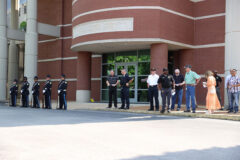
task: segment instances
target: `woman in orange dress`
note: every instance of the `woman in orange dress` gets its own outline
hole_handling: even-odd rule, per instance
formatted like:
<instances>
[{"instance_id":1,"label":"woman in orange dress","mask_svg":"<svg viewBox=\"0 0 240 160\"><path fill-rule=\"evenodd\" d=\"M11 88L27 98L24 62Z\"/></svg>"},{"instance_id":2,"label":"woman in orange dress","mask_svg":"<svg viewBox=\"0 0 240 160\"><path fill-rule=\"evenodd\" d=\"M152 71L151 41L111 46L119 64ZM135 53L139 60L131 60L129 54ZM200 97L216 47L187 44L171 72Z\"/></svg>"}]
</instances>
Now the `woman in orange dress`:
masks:
<instances>
[{"instance_id":1,"label":"woman in orange dress","mask_svg":"<svg viewBox=\"0 0 240 160\"><path fill-rule=\"evenodd\" d=\"M211 114L216 110L221 108L221 106L216 93L216 87L215 89L216 83L216 81L213 75L213 72L209 71L208 70L205 74L205 76L207 79L207 83L205 84L208 89L208 91L206 99L206 108L208 109L209 113L210 114Z\"/></svg>"}]
</instances>

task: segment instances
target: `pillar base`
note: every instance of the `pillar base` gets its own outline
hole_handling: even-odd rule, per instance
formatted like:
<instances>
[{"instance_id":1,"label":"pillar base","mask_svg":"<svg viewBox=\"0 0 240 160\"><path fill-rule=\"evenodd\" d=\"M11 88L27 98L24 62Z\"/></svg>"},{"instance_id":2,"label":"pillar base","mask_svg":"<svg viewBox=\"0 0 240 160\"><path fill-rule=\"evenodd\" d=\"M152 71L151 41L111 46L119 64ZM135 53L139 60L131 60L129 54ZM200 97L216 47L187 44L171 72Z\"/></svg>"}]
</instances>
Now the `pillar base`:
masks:
<instances>
[{"instance_id":1,"label":"pillar base","mask_svg":"<svg viewBox=\"0 0 240 160\"><path fill-rule=\"evenodd\" d=\"M76 93L76 101L80 103L83 103L90 102L90 90L77 90Z\"/></svg>"}]
</instances>

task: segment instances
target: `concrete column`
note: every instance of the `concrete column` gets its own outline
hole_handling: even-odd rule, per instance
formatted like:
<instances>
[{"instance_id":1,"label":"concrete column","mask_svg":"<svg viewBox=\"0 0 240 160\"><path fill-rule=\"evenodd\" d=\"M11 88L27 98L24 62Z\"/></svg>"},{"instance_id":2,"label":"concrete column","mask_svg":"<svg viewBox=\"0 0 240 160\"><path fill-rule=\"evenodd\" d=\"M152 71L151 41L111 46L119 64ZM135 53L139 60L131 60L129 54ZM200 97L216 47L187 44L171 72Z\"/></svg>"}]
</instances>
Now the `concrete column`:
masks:
<instances>
[{"instance_id":1,"label":"concrete column","mask_svg":"<svg viewBox=\"0 0 240 160\"><path fill-rule=\"evenodd\" d=\"M228 75L231 68L234 69L232 68L238 69L238 72L240 72L240 65L239 61L240 57L240 44L239 46L240 38L240 23L239 19L240 15L240 1L238 0L226 0L226 19L225 23L226 28L225 37L225 75ZM227 98L227 94L225 90L225 104L227 104L228 103Z\"/></svg>"},{"instance_id":2,"label":"concrete column","mask_svg":"<svg viewBox=\"0 0 240 160\"><path fill-rule=\"evenodd\" d=\"M151 45L150 62L150 67L153 68L153 67L157 69L157 74L160 75L162 74L163 70L163 68L167 68L168 66L168 45L166 44L153 44ZM160 105L162 104L162 100L161 95L159 90L159 101Z\"/></svg>"},{"instance_id":3,"label":"concrete column","mask_svg":"<svg viewBox=\"0 0 240 160\"><path fill-rule=\"evenodd\" d=\"M76 100L78 102L88 102L90 101L91 77L91 53L87 52L80 52L78 53L77 70L77 83Z\"/></svg>"},{"instance_id":4,"label":"concrete column","mask_svg":"<svg viewBox=\"0 0 240 160\"><path fill-rule=\"evenodd\" d=\"M7 0L0 0L0 101L6 100L6 93L7 71L7 26Z\"/></svg>"},{"instance_id":5,"label":"concrete column","mask_svg":"<svg viewBox=\"0 0 240 160\"><path fill-rule=\"evenodd\" d=\"M153 67L157 69L157 74L161 74L163 69L163 68L167 68L168 66L168 45L166 44L152 44L151 47L151 53L150 58L151 63L150 65L152 69Z\"/></svg>"},{"instance_id":6,"label":"concrete column","mask_svg":"<svg viewBox=\"0 0 240 160\"><path fill-rule=\"evenodd\" d=\"M28 79L30 83L30 87L31 87L33 83L33 79L36 74L37 76L37 64L38 46L38 41L37 22L37 0L28 0L27 3L27 29L25 39L25 44L24 71L24 75L29 78Z\"/></svg>"},{"instance_id":7,"label":"concrete column","mask_svg":"<svg viewBox=\"0 0 240 160\"><path fill-rule=\"evenodd\" d=\"M10 40L9 50L8 61L8 84L12 84L13 80L18 78L18 48L15 42L15 40ZM17 30L18 28L18 0L11 0L11 21L10 28Z\"/></svg>"}]
</instances>

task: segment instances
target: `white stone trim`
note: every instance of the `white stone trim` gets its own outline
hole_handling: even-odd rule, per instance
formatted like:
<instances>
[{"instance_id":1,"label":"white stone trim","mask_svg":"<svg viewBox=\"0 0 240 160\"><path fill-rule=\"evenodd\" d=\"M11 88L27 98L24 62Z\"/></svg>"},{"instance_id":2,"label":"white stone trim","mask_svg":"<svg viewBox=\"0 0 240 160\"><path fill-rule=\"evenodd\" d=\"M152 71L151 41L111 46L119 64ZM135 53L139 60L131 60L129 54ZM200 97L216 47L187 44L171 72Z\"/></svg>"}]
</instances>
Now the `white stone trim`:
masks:
<instances>
[{"instance_id":1,"label":"white stone trim","mask_svg":"<svg viewBox=\"0 0 240 160\"><path fill-rule=\"evenodd\" d=\"M91 78L91 81L101 81L101 78Z\"/></svg>"},{"instance_id":2,"label":"white stone trim","mask_svg":"<svg viewBox=\"0 0 240 160\"><path fill-rule=\"evenodd\" d=\"M51 39L46 40L38 41L38 43L42 43L51 42L64 39L64 40L67 39L72 39L72 36L68 36L70 37L62 37Z\"/></svg>"},{"instance_id":3,"label":"white stone trim","mask_svg":"<svg viewBox=\"0 0 240 160\"><path fill-rule=\"evenodd\" d=\"M90 41L76 44L71 47L71 49L75 49L73 48L81 46L86 45L98 44L105 43L124 42L144 42L161 43L165 43L180 46L187 48L194 49L203 48L207 48L218 47L225 46L225 43L210 44L202 45L191 45L174 41L158 38L130 38L126 39L114 39L102 40Z\"/></svg>"},{"instance_id":4,"label":"white stone trim","mask_svg":"<svg viewBox=\"0 0 240 160\"><path fill-rule=\"evenodd\" d=\"M199 17L194 17L178 12L162 7L158 6L128 6L126 7L119 7L107 8L95 10L82 13L77 15L72 18L72 21L74 21L80 17L91 14L110 11L126 10L141 9L145 9L160 10L177 15L183 17L193 20L198 20L199 18L201 19L208 18L210 16L212 18L216 16L217 17L220 15L218 14L211 15ZM223 15L224 17L225 13L219 13Z\"/></svg>"},{"instance_id":5,"label":"white stone trim","mask_svg":"<svg viewBox=\"0 0 240 160\"><path fill-rule=\"evenodd\" d=\"M206 16L196 17L195 20L199 20L203 19L212 18L224 16L227 14L223 13L218 13L220 14L215 14Z\"/></svg>"},{"instance_id":6,"label":"white stone trim","mask_svg":"<svg viewBox=\"0 0 240 160\"><path fill-rule=\"evenodd\" d=\"M73 6L77 1L78 0L73 0L72 3Z\"/></svg>"},{"instance_id":7,"label":"white stone trim","mask_svg":"<svg viewBox=\"0 0 240 160\"><path fill-rule=\"evenodd\" d=\"M77 78L66 78L66 81L70 81L69 82L73 81L77 81ZM62 79L51 79L52 82L58 82ZM47 80L43 79L39 79L39 82L45 82Z\"/></svg>"},{"instance_id":8,"label":"white stone trim","mask_svg":"<svg viewBox=\"0 0 240 160\"><path fill-rule=\"evenodd\" d=\"M79 24L73 27L73 38L74 38L86 35L101 33L113 32L128 31L133 31L134 22L134 18L133 17L130 17L126 18L116 18L106 19L91 21Z\"/></svg>"},{"instance_id":9,"label":"white stone trim","mask_svg":"<svg viewBox=\"0 0 240 160\"><path fill-rule=\"evenodd\" d=\"M101 58L103 56L101 55L93 55L90 57L95 58Z\"/></svg>"},{"instance_id":10,"label":"white stone trim","mask_svg":"<svg viewBox=\"0 0 240 160\"><path fill-rule=\"evenodd\" d=\"M68 27L73 25L71 24L61 24L56 26L60 27Z\"/></svg>"},{"instance_id":11,"label":"white stone trim","mask_svg":"<svg viewBox=\"0 0 240 160\"><path fill-rule=\"evenodd\" d=\"M74 60L78 58L79 57L66 57L62 58L60 57L58 58L46 59L38 60L38 62L49 62L63 60Z\"/></svg>"},{"instance_id":12,"label":"white stone trim","mask_svg":"<svg viewBox=\"0 0 240 160\"><path fill-rule=\"evenodd\" d=\"M190 0L190 1L195 3L205 1L203 0Z\"/></svg>"},{"instance_id":13,"label":"white stone trim","mask_svg":"<svg viewBox=\"0 0 240 160\"><path fill-rule=\"evenodd\" d=\"M90 95L91 91L89 90L77 90L76 93L76 101L82 103L91 101L90 100Z\"/></svg>"}]
</instances>

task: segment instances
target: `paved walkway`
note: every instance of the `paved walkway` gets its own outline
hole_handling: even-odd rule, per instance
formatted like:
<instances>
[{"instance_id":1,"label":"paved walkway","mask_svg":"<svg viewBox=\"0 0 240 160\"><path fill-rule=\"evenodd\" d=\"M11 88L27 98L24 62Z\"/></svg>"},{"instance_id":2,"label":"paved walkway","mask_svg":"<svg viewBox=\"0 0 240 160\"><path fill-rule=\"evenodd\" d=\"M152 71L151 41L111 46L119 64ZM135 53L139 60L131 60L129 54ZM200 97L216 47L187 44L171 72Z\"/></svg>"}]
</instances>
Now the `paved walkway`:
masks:
<instances>
[{"instance_id":1,"label":"paved walkway","mask_svg":"<svg viewBox=\"0 0 240 160\"><path fill-rule=\"evenodd\" d=\"M218 120L157 115L141 114L122 112L113 112L86 110L72 110L66 111L23 108L13 108L4 106L0 106L0 160L240 160L240 123L233 121Z\"/></svg>"}]
</instances>

